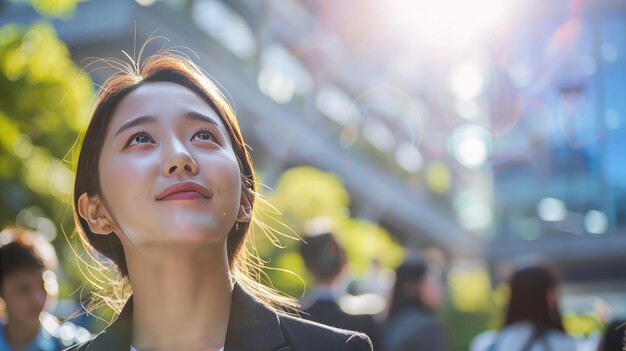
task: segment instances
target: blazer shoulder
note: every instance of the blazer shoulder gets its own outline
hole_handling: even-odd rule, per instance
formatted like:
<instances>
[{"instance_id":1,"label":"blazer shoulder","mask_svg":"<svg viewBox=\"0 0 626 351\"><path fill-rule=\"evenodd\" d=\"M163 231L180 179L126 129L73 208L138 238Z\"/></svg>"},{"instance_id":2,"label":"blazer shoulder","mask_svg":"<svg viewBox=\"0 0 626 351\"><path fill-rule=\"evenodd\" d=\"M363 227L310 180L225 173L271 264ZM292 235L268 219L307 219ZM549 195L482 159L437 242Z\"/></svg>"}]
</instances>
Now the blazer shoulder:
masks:
<instances>
[{"instance_id":1,"label":"blazer shoulder","mask_svg":"<svg viewBox=\"0 0 626 351\"><path fill-rule=\"evenodd\" d=\"M281 314L279 317L281 327L285 336L297 350L329 350L372 351L372 344L368 336L362 333L332 327L297 317Z\"/></svg>"}]
</instances>

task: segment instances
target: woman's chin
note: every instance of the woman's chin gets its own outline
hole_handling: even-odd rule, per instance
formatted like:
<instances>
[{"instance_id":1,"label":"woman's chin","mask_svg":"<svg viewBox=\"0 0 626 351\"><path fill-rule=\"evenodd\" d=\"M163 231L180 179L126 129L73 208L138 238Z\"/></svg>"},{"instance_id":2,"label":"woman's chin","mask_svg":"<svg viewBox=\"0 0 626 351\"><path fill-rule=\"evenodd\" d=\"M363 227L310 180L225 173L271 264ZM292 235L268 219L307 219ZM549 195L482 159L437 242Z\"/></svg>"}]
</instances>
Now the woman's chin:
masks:
<instances>
[{"instance_id":1,"label":"woman's chin","mask_svg":"<svg viewBox=\"0 0 626 351\"><path fill-rule=\"evenodd\" d=\"M219 243L225 241L228 234L228 232L215 227L203 221L199 222L188 221L184 223L178 223L175 225L170 227L171 229L168 235L168 239L181 243L187 242L196 243L200 242L211 243Z\"/></svg>"},{"instance_id":2,"label":"woman's chin","mask_svg":"<svg viewBox=\"0 0 626 351\"><path fill-rule=\"evenodd\" d=\"M166 251L172 253L182 250L186 251L191 250L195 251L202 248L221 247L225 244L226 238L224 237L202 233L187 232L185 235L173 235L165 237L155 238L151 238L147 240L143 240L135 245L140 251L147 250L157 250L160 252Z\"/></svg>"},{"instance_id":3,"label":"woman's chin","mask_svg":"<svg viewBox=\"0 0 626 351\"><path fill-rule=\"evenodd\" d=\"M157 221L150 223L148 227L143 223L136 223L136 226L126 231L132 244L136 246L148 246L152 247L156 246L179 245L187 243L196 245L201 243L210 244L219 244L226 241L230 228L226 227L223 223L216 221L210 215L198 216L183 215L175 216L170 215L169 217L161 217L162 221Z\"/></svg>"}]
</instances>

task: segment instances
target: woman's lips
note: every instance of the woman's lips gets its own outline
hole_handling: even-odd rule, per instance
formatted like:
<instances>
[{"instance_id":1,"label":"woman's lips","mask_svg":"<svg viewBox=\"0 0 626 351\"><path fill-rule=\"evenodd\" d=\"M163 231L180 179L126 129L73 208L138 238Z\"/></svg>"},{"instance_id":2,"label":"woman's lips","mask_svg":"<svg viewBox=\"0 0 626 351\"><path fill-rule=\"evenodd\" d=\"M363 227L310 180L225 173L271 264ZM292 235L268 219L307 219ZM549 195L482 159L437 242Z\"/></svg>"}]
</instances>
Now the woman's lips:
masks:
<instances>
[{"instance_id":1,"label":"woman's lips","mask_svg":"<svg viewBox=\"0 0 626 351\"><path fill-rule=\"evenodd\" d=\"M194 191L184 191L182 192L177 192L169 195L161 199L161 201L176 200L185 200L200 199L204 199L208 198L199 193Z\"/></svg>"},{"instance_id":2,"label":"woman's lips","mask_svg":"<svg viewBox=\"0 0 626 351\"><path fill-rule=\"evenodd\" d=\"M212 193L208 189L201 185L195 182L187 181L188 182L177 183L172 185L168 187L159 194L156 198L157 201L170 200L180 200L203 199L208 199L212 197Z\"/></svg>"}]
</instances>

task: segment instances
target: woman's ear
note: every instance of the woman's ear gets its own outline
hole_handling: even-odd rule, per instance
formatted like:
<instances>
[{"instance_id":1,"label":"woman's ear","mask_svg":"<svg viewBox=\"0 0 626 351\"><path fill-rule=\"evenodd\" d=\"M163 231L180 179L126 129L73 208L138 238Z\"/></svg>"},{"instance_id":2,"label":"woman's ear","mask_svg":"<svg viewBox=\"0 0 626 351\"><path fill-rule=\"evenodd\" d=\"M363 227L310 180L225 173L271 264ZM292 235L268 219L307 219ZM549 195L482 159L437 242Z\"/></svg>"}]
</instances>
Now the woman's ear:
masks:
<instances>
[{"instance_id":1,"label":"woman's ear","mask_svg":"<svg viewBox=\"0 0 626 351\"><path fill-rule=\"evenodd\" d=\"M104 234L102 235L110 234L113 230L113 225L106 215L106 209L98 196L89 197L87 193L83 193L78 200L78 212L81 218L83 218L88 224L91 231L96 234Z\"/></svg>"},{"instance_id":2,"label":"woman's ear","mask_svg":"<svg viewBox=\"0 0 626 351\"><path fill-rule=\"evenodd\" d=\"M247 187L243 186L242 187L240 203L239 211L237 217L237 221L242 222L249 222L251 219L251 202L249 198L249 191L250 191Z\"/></svg>"}]
</instances>

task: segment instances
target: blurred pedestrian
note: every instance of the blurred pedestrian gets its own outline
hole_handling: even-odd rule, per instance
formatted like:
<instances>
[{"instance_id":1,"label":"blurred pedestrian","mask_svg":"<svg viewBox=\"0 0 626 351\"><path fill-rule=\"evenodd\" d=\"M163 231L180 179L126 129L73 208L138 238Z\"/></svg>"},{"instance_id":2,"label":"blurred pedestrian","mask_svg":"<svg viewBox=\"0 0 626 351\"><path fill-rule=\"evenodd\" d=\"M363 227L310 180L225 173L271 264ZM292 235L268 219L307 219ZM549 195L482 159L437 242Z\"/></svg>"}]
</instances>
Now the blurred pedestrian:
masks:
<instances>
[{"instance_id":1,"label":"blurred pedestrian","mask_svg":"<svg viewBox=\"0 0 626 351\"><path fill-rule=\"evenodd\" d=\"M6 313L6 323L0 323L0 351L57 351L63 349L60 340L42 326L40 320L48 295L47 291L44 285L44 272L48 269L45 258L46 254L53 250L51 245L45 242L49 247L43 248L41 243L44 239L38 238L33 234L21 230L17 228L8 228L1 231L0 238L5 244L0 247L0 296L4 301Z\"/></svg>"},{"instance_id":2,"label":"blurred pedestrian","mask_svg":"<svg viewBox=\"0 0 626 351\"><path fill-rule=\"evenodd\" d=\"M504 325L498 333L485 333L478 336L472 342L471 351L565 351L576 350L575 341L564 332L559 306L558 278L554 268L544 263L535 263L519 268L514 272L510 281L510 298L507 309Z\"/></svg>"},{"instance_id":3,"label":"blurred pedestrian","mask_svg":"<svg viewBox=\"0 0 626 351\"><path fill-rule=\"evenodd\" d=\"M622 320L615 320L609 323L607 326L604 334L598 345L597 351L623 351L626 346L626 334L625 336L626 328L626 320L620 319Z\"/></svg>"},{"instance_id":4,"label":"blurred pedestrian","mask_svg":"<svg viewBox=\"0 0 626 351\"><path fill-rule=\"evenodd\" d=\"M427 263L421 260L410 259L401 264L396 271L396 281L392 293L387 323L385 328L384 341L384 351L437 351L446 350L445 334L442 326L435 316L436 311L441 308L445 300L445 292L440 274Z\"/></svg>"},{"instance_id":5,"label":"blurred pedestrian","mask_svg":"<svg viewBox=\"0 0 626 351\"><path fill-rule=\"evenodd\" d=\"M259 259L247 245L257 192L251 158L233 109L217 84L189 59L173 51L160 51L140 62L107 61L112 66L120 69L101 85L94 111L79 154L73 200L77 229L86 245L113 261L119 270L121 283L128 283L132 293L117 319L102 333L73 350L288 350L370 350L369 338L362 334L333 328L294 317L282 311L296 304L260 282Z\"/></svg>"},{"instance_id":6,"label":"blurred pedestrian","mask_svg":"<svg viewBox=\"0 0 626 351\"><path fill-rule=\"evenodd\" d=\"M364 313L360 314L352 314L342 309L339 301L341 297L346 295L346 290L341 281L342 274L345 270L347 259L346 252L330 231L321 233L310 233L304 238L305 242L301 244L300 251L307 269L313 278L314 284L303 303L303 313L302 317L313 321L339 328L362 332L369 336L376 351L377 347L378 335L373 315Z\"/></svg>"}]
</instances>

